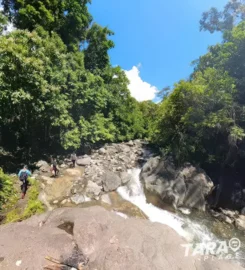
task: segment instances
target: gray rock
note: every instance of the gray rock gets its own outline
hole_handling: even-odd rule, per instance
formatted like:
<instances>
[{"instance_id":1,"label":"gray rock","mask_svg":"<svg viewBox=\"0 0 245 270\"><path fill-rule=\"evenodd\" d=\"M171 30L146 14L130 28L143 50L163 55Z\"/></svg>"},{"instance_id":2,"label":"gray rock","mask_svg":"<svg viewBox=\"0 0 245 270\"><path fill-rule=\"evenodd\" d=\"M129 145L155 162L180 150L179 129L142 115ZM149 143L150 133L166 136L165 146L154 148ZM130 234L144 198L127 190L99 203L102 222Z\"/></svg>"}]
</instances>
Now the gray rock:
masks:
<instances>
[{"instance_id":1,"label":"gray rock","mask_svg":"<svg viewBox=\"0 0 245 270\"><path fill-rule=\"evenodd\" d=\"M91 161L91 157L86 157L88 158L83 158L77 159L77 161L76 162L78 166L86 166L90 165L92 160Z\"/></svg>"},{"instance_id":2,"label":"gray rock","mask_svg":"<svg viewBox=\"0 0 245 270\"><path fill-rule=\"evenodd\" d=\"M227 216L226 216L224 221L229 224L233 224L235 220Z\"/></svg>"},{"instance_id":3,"label":"gray rock","mask_svg":"<svg viewBox=\"0 0 245 270\"><path fill-rule=\"evenodd\" d=\"M75 195L70 198L73 203L77 204L77 205L85 202L85 200L84 195L77 194Z\"/></svg>"},{"instance_id":4,"label":"gray rock","mask_svg":"<svg viewBox=\"0 0 245 270\"><path fill-rule=\"evenodd\" d=\"M108 194L103 194L101 197L101 201L104 203L111 205L112 203L110 198Z\"/></svg>"},{"instance_id":5,"label":"gray rock","mask_svg":"<svg viewBox=\"0 0 245 270\"><path fill-rule=\"evenodd\" d=\"M225 209L220 208L220 210L222 213L230 218L234 218L239 216L239 215L237 211L233 211Z\"/></svg>"},{"instance_id":6,"label":"gray rock","mask_svg":"<svg viewBox=\"0 0 245 270\"><path fill-rule=\"evenodd\" d=\"M135 146L134 145L134 142L132 140L126 143L126 144L131 147Z\"/></svg>"},{"instance_id":7,"label":"gray rock","mask_svg":"<svg viewBox=\"0 0 245 270\"><path fill-rule=\"evenodd\" d=\"M131 181L132 177L131 175L126 172L121 172L120 175L121 180L123 185L125 185L129 182Z\"/></svg>"},{"instance_id":8,"label":"gray rock","mask_svg":"<svg viewBox=\"0 0 245 270\"><path fill-rule=\"evenodd\" d=\"M118 145L118 149L120 152L127 153L128 153L132 151L130 147L128 145L120 144Z\"/></svg>"},{"instance_id":9,"label":"gray rock","mask_svg":"<svg viewBox=\"0 0 245 270\"><path fill-rule=\"evenodd\" d=\"M245 215L245 206L241 211L241 215Z\"/></svg>"},{"instance_id":10,"label":"gray rock","mask_svg":"<svg viewBox=\"0 0 245 270\"><path fill-rule=\"evenodd\" d=\"M172 204L175 208L180 207L194 208L200 210L205 211L206 205L206 201L205 199L213 187L213 183L203 170L196 168L187 163L183 168L177 169L170 160L164 160L159 157L155 157L150 159L143 167L141 174L141 180L144 182L146 189L157 194L166 202Z\"/></svg>"},{"instance_id":11,"label":"gray rock","mask_svg":"<svg viewBox=\"0 0 245 270\"><path fill-rule=\"evenodd\" d=\"M44 166L49 166L47 162L42 160L39 161L35 164L37 168L40 168Z\"/></svg>"},{"instance_id":12,"label":"gray rock","mask_svg":"<svg viewBox=\"0 0 245 270\"><path fill-rule=\"evenodd\" d=\"M90 197L94 198L100 195L102 188L102 187L91 181L88 181L88 184L86 188L86 194L89 198Z\"/></svg>"},{"instance_id":13,"label":"gray rock","mask_svg":"<svg viewBox=\"0 0 245 270\"><path fill-rule=\"evenodd\" d=\"M99 152L100 155L102 155L106 154L106 152L105 148L100 148L98 152Z\"/></svg>"},{"instance_id":14,"label":"gray rock","mask_svg":"<svg viewBox=\"0 0 245 270\"><path fill-rule=\"evenodd\" d=\"M232 224L234 223L234 219L227 216L221 212L217 212L213 210L210 211L210 212L212 215L214 217L219 220L219 221L229 223L227 224Z\"/></svg>"},{"instance_id":15,"label":"gray rock","mask_svg":"<svg viewBox=\"0 0 245 270\"><path fill-rule=\"evenodd\" d=\"M107 152L111 155L114 155L118 153L118 149L114 146L107 146L106 148Z\"/></svg>"},{"instance_id":16,"label":"gray rock","mask_svg":"<svg viewBox=\"0 0 245 270\"><path fill-rule=\"evenodd\" d=\"M110 171L106 171L108 172L105 172L102 179L104 190L104 191L108 192L111 191L115 191L120 185L121 187L121 179L117 174Z\"/></svg>"},{"instance_id":17,"label":"gray rock","mask_svg":"<svg viewBox=\"0 0 245 270\"><path fill-rule=\"evenodd\" d=\"M58 167L63 168L68 168L68 166L66 164L62 164Z\"/></svg>"},{"instance_id":18,"label":"gray rock","mask_svg":"<svg viewBox=\"0 0 245 270\"><path fill-rule=\"evenodd\" d=\"M138 156L143 156L144 155L144 151L142 150L137 150L136 153Z\"/></svg>"},{"instance_id":19,"label":"gray rock","mask_svg":"<svg viewBox=\"0 0 245 270\"><path fill-rule=\"evenodd\" d=\"M245 231L245 216L242 215L240 216L239 217L235 219L235 223L236 227L240 230Z\"/></svg>"},{"instance_id":20,"label":"gray rock","mask_svg":"<svg viewBox=\"0 0 245 270\"><path fill-rule=\"evenodd\" d=\"M50 264L45 258L48 255L58 259L63 258L73 263L76 269L78 269L77 265L82 262L85 264L84 269L114 270L143 270L176 269L201 270L205 269L228 270L242 270L243 268L237 264L233 264L226 260L220 260L211 257L208 259L198 256L185 256L185 250L182 245L188 243L172 229L165 225L144 220L131 218L125 219L100 207L84 208L63 208L55 210L51 213L46 213L40 216L35 216L28 220L18 223L0 226L0 251L1 257L5 259L0 261L0 268L5 270L24 269L39 270ZM72 232L66 230L68 223L73 225ZM16 262L22 260L21 266L16 268ZM76 243L75 250L73 244ZM43 224L40 229L40 224Z\"/></svg>"},{"instance_id":21,"label":"gray rock","mask_svg":"<svg viewBox=\"0 0 245 270\"><path fill-rule=\"evenodd\" d=\"M47 164L48 165L44 165L39 168L39 171L44 172L42 173L50 172L50 168L52 168Z\"/></svg>"},{"instance_id":22,"label":"gray rock","mask_svg":"<svg viewBox=\"0 0 245 270\"><path fill-rule=\"evenodd\" d=\"M143 146L142 145L142 144L141 140L138 139L134 141L134 144L138 146L139 147Z\"/></svg>"}]
</instances>

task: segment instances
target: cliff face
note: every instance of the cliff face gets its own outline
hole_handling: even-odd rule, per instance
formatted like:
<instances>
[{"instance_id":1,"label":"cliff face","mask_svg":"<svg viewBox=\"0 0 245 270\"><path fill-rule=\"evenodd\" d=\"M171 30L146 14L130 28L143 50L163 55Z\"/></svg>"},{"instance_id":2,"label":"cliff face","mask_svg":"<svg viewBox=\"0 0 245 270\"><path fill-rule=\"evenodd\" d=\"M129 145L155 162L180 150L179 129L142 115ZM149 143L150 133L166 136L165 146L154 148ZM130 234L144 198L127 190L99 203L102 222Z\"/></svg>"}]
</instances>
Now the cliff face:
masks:
<instances>
[{"instance_id":1,"label":"cliff face","mask_svg":"<svg viewBox=\"0 0 245 270\"><path fill-rule=\"evenodd\" d=\"M48 269L71 269L108 270L117 270L182 269L194 270L199 269L211 269L234 270L243 269L236 265L231 265L227 262L223 261L205 261L197 257L185 257L185 250L181 245L187 243L169 227L156 223L152 223L146 220L134 219L125 219L100 207L86 208L88 209L74 208L62 208L39 216L35 216L25 222L12 224L0 227L0 269L8 270L19 269L29 269L33 270ZM52 266L53 263L44 258L49 255L51 260L55 259L59 261L61 265Z\"/></svg>"}]
</instances>

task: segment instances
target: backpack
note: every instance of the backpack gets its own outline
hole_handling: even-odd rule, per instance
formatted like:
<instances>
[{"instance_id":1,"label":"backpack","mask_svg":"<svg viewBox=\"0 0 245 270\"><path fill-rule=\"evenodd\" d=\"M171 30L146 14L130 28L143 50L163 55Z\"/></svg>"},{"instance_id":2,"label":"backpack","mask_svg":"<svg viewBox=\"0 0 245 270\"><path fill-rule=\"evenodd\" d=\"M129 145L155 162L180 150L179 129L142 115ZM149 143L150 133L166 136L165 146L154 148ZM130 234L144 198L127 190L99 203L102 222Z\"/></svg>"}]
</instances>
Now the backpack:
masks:
<instances>
[{"instance_id":1,"label":"backpack","mask_svg":"<svg viewBox=\"0 0 245 270\"><path fill-rule=\"evenodd\" d=\"M27 172L23 171L22 173L21 171L20 180L21 181L24 183L27 181L28 176Z\"/></svg>"},{"instance_id":2,"label":"backpack","mask_svg":"<svg viewBox=\"0 0 245 270\"><path fill-rule=\"evenodd\" d=\"M57 161L53 161L53 166L56 167L57 167Z\"/></svg>"}]
</instances>

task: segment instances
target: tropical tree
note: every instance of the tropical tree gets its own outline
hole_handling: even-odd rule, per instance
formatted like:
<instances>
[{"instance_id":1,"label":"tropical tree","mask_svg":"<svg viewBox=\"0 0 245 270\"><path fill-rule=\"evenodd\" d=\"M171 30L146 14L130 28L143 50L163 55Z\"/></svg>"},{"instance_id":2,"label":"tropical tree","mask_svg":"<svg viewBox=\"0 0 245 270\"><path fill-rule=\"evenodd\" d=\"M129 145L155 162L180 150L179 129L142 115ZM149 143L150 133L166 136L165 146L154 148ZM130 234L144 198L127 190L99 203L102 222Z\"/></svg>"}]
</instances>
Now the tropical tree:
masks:
<instances>
[{"instance_id":1,"label":"tropical tree","mask_svg":"<svg viewBox=\"0 0 245 270\"><path fill-rule=\"evenodd\" d=\"M86 32L92 20L92 17L88 10L87 4L90 3L90 0L43 0L45 1L27 0L22 1L16 0L2 0L2 4L4 8L4 13L14 25L17 29L26 29L32 32L36 27L41 26L50 33L54 32L58 33L66 45L71 49L78 49L80 45L80 42L84 41L86 37Z\"/></svg>"}]
</instances>

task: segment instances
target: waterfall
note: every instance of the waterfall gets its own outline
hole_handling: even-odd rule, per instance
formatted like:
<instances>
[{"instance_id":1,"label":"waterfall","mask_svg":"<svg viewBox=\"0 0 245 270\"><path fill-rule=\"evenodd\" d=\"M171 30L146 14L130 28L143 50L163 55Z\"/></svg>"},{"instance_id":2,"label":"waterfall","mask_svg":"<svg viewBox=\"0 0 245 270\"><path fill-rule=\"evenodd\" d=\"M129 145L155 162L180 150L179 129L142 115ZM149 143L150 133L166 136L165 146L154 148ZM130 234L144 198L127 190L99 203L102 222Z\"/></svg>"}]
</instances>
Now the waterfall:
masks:
<instances>
[{"instance_id":1,"label":"waterfall","mask_svg":"<svg viewBox=\"0 0 245 270\"><path fill-rule=\"evenodd\" d=\"M199 224L192 221L187 217L185 218L178 216L178 215L159 208L150 203L148 203L145 195L143 187L140 181L140 173L141 169L138 168L127 171L132 177L132 179L128 185L118 188L117 192L119 193L122 198L130 202L135 205L144 212L144 214L148 217L150 221L154 222L158 222L166 225L170 227L176 231L179 235L183 237L188 241L197 241L204 242L209 241L213 241L217 238L208 230L208 228L204 225Z\"/></svg>"}]
</instances>

